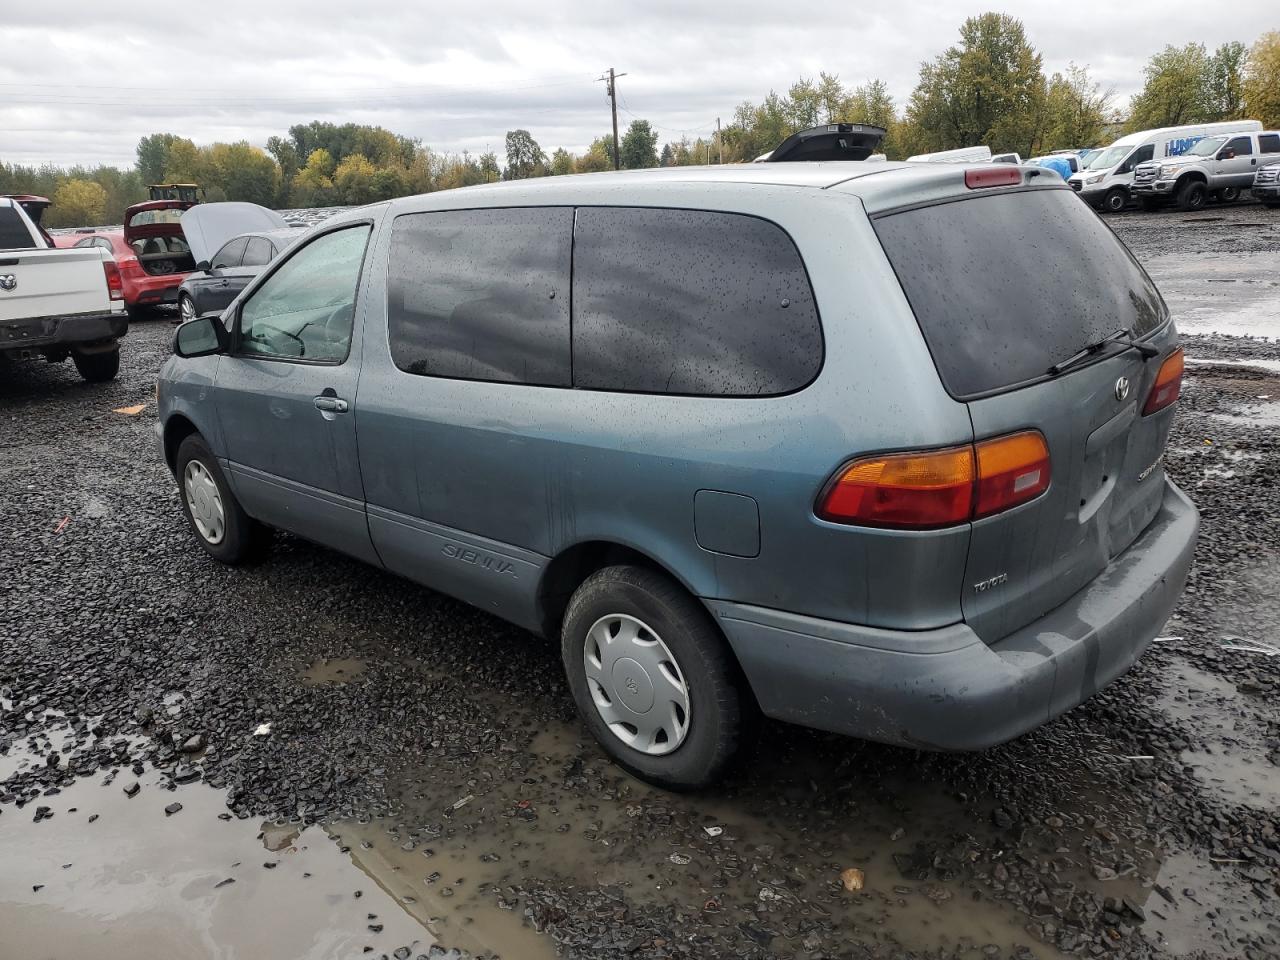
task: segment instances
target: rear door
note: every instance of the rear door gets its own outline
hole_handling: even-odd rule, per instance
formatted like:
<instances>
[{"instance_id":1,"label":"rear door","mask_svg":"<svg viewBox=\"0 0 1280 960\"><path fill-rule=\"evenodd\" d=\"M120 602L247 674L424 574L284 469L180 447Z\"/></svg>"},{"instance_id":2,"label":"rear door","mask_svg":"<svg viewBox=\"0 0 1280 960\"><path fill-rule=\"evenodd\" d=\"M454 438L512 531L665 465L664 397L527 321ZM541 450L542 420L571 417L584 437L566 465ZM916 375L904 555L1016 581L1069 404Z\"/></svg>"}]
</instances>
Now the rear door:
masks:
<instances>
[{"instance_id":1,"label":"rear door","mask_svg":"<svg viewBox=\"0 0 1280 960\"><path fill-rule=\"evenodd\" d=\"M996 190L880 216L875 226L916 315L948 392L968 403L976 442L1027 429L1040 431L1049 445L1052 480L1044 496L973 524L962 603L965 619L986 642L993 642L1055 608L1097 576L1154 519L1163 497L1161 458L1169 430L1171 411L1144 418L1140 409L1175 336L1163 302L1147 275L1101 220L1064 189ZM1159 348L1159 356L1145 360L1137 350L1112 343L1064 372L1049 374L1050 367L1123 327Z\"/></svg>"}]
</instances>

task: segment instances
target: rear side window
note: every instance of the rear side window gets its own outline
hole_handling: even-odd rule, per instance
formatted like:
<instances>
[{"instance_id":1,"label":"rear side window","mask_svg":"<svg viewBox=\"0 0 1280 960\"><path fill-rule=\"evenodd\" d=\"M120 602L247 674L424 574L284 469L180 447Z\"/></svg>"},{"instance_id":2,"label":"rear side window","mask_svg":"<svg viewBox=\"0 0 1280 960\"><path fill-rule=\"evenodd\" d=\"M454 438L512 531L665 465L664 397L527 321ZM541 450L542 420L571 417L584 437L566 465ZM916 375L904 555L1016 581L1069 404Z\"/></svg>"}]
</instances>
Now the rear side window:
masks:
<instances>
[{"instance_id":1,"label":"rear side window","mask_svg":"<svg viewBox=\"0 0 1280 960\"><path fill-rule=\"evenodd\" d=\"M573 285L573 385L592 389L667 394L734 396L776 395L800 389L813 380L822 365L823 341L816 305L804 265L791 238L778 226L755 217L707 211L635 208L578 208L575 239Z\"/></svg>"},{"instance_id":2,"label":"rear side window","mask_svg":"<svg viewBox=\"0 0 1280 960\"><path fill-rule=\"evenodd\" d=\"M1280 134L1263 134L1259 136L1259 153L1280 153Z\"/></svg>"},{"instance_id":3,"label":"rear side window","mask_svg":"<svg viewBox=\"0 0 1280 960\"><path fill-rule=\"evenodd\" d=\"M545 207L431 212L398 216L392 232L388 284L389 343L393 360L400 370L419 375L555 386L570 386L570 268L573 237L573 208Z\"/></svg>"},{"instance_id":4,"label":"rear side window","mask_svg":"<svg viewBox=\"0 0 1280 960\"><path fill-rule=\"evenodd\" d=\"M0 250L7 249L34 249L37 245L23 220L12 206L0 206Z\"/></svg>"},{"instance_id":5,"label":"rear side window","mask_svg":"<svg viewBox=\"0 0 1280 960\"><path fill-rule=\"evenodd\" d=\"M916 316L944 384L953 396L965 398L994 392L1040 378L1056 363L1123 326L1141 337L1162 324L1168 312L1156 288L1125 247L1091 210L1069 190L1049 189L977 196L881 216L873 224Z\"/></svg>"}]
</instances>

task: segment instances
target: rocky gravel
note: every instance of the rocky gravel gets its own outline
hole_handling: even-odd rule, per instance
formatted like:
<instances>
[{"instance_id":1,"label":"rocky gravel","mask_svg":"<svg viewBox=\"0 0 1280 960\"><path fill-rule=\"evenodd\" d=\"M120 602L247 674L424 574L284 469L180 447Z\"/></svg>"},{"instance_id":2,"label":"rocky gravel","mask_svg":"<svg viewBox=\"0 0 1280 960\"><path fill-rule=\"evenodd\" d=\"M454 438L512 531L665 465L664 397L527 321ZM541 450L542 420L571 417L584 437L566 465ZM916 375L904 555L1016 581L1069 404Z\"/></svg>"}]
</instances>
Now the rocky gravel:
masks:
<instances>
[{"instance_id":1,"label":"rocky gravel","mask_svg":"<svg viewBox=\"0 0 1280 960\"><path fill-rule=\"evenodd\" d=\"M22 364L0 368L0 796L0 848L69 851L7 858L0 872L0 928L37 927L41 909L78 910L113 882L85 874L87 817L115 823L136 809L138 844L152 832L198 841L218 830L245 830L257 857L213 857L189 887L216 904L255 880L310 897L308 882L332 881L315 917L341 910L350 955L620 958L1202 956L1256 960L1280 955L1280 655L1280 368L1280 344L1254 338L1186 337L1191 365L1165 465L1202 510L1202 532L1187 592L1161 638L1131 673L1076 710L1019 740L977 755L941 755L873 745L771 723L725 785L695 797L664 794L628 778L608 762L576 723L554 646L455 601L283 534L257 566L229 570L204 557L182 522L175 484L154 449L152 387L173 330L163 319L131 329L117 382L84 385L69 366ZM1261 209L1242 204L1168 247L1170 215L1125 214L1111 222L1138 255L1187 256L1226 246ZM367 880L357 886L319 853L325 850ZM164 875L168 845L149 868Z\"/></svg>"}]
</instances>

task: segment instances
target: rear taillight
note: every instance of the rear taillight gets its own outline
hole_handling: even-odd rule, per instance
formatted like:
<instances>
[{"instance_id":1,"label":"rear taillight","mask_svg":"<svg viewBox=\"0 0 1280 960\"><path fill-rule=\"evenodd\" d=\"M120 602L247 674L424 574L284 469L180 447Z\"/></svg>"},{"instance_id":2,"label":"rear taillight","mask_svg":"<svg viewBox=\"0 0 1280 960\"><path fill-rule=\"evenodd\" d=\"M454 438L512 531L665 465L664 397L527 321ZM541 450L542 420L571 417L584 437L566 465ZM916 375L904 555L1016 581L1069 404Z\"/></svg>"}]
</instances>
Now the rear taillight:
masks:
<instances>
[{"instance_id":1,"label":"rear taillight","mask_svg":"<svg viewBox=\"0 0 1280 960\"><path fill-rule=\"evenodd\" d=\"M110 300L115 301L124 299L123 284L119 268L113 260L104 260L103 265L106 278L106 282Z\"/></svg>"},{"instance_id":2,"label":"rear taillight","mask_svg":"<svg viewBox=\"0 0 1280 960\"><path fill-rule=\"evenodd\" d=\"M1043 436L1038 431L1025 431L1008 436L981 442L975 446L978 469L977 492L974 519L991 515L1036 498L1048 488L1050 477L1050 461L1048 448Z\"/></svg>"},{"instance_id":3,"label":"rear taillight","mask_svg":"<svg viewBox=\"0 0 1280 960\"><path fill-rule=\"evenodd\" d=\"M1163 361L1142 412L1144 416L1152 414L1167 407L1179 398L1184 369L1184 354L1182 348L1177 348Z\"/></svg>"},{"instance_id":4,"label":"rear taillight","mask_svg":"<svg viewBox=\"0 0 1280 960\"><path fill-rule=\"evenodd\" d=\"M1022 172L1018 167L1002 165L988 168L965 170L965 186L974 189L1021 184L1022 180Z\"/></svg>"},{"instance_id":5,"label":"rear taillight","mask_svg":"<svg viewBox=\"0 0 1280 960\"><path fill-rule=\"evenodd\" d=\"M868 457L854 461L837 473L820 497L815 512L822 519L839 523L895 529L933 529L952 526L1006 510L1040 496L1049 486L1051 473L1049 451L1042 435L1035 431L1024 431L1009 436L949 449Z\"/></svg>"}]
</instances>

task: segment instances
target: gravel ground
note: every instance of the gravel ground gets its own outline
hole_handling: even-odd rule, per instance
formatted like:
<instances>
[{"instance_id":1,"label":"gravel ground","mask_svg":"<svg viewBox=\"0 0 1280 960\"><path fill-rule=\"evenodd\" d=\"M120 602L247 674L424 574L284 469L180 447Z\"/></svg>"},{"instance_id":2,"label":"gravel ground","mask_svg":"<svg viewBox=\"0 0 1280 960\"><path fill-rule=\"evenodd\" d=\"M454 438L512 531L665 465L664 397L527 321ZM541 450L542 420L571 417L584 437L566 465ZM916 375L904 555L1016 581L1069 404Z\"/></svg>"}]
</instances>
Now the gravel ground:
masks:
<instances>
[{"instance_id":1,"label":"gravel ground","mask_svg":"<svg viewBox=\"0 0 1280 960\"><path fill-rule=\"evenodd\" d=\"M1260 959L1280 955L1280 708L1280 659L1257 644L1280 645L1280 414L1280 345L1255 338L1187 337L1191 365L1166 464L1202 510L1202 532L1189 587L1165 635L1131 673L1078 709L1013 743L976 755L922 754L766 723L758 746L722 788L692 798L655 792L612 767L575 722L554 646L449 599L285 535L260 565L232 571L204 558L181 521L175 484L152 448L153 406L134 416L119 410L147 402L173 330L162 320L133 326L116 383L84 385L67 364L0 367L0 795L0 930L0 958L75 951L102 957L173 956L174 933L197 907L219 922L183 956L447 956L618 958L1200 956ZM1244 241L1248 254L1277 262L1280 219L1250 204L1203 213L1187 231L1169 231L1179 215L1126 214L1110 221L1138 256L1169 273ZM134 938L119 955L72 922L90 910ZM158 925L146 919L183 856L182 897ZM1280 289L1258 299L1280 334ZM841 872L862 870L862 890L846 890Z\"/></svg>"}]
</instances>

